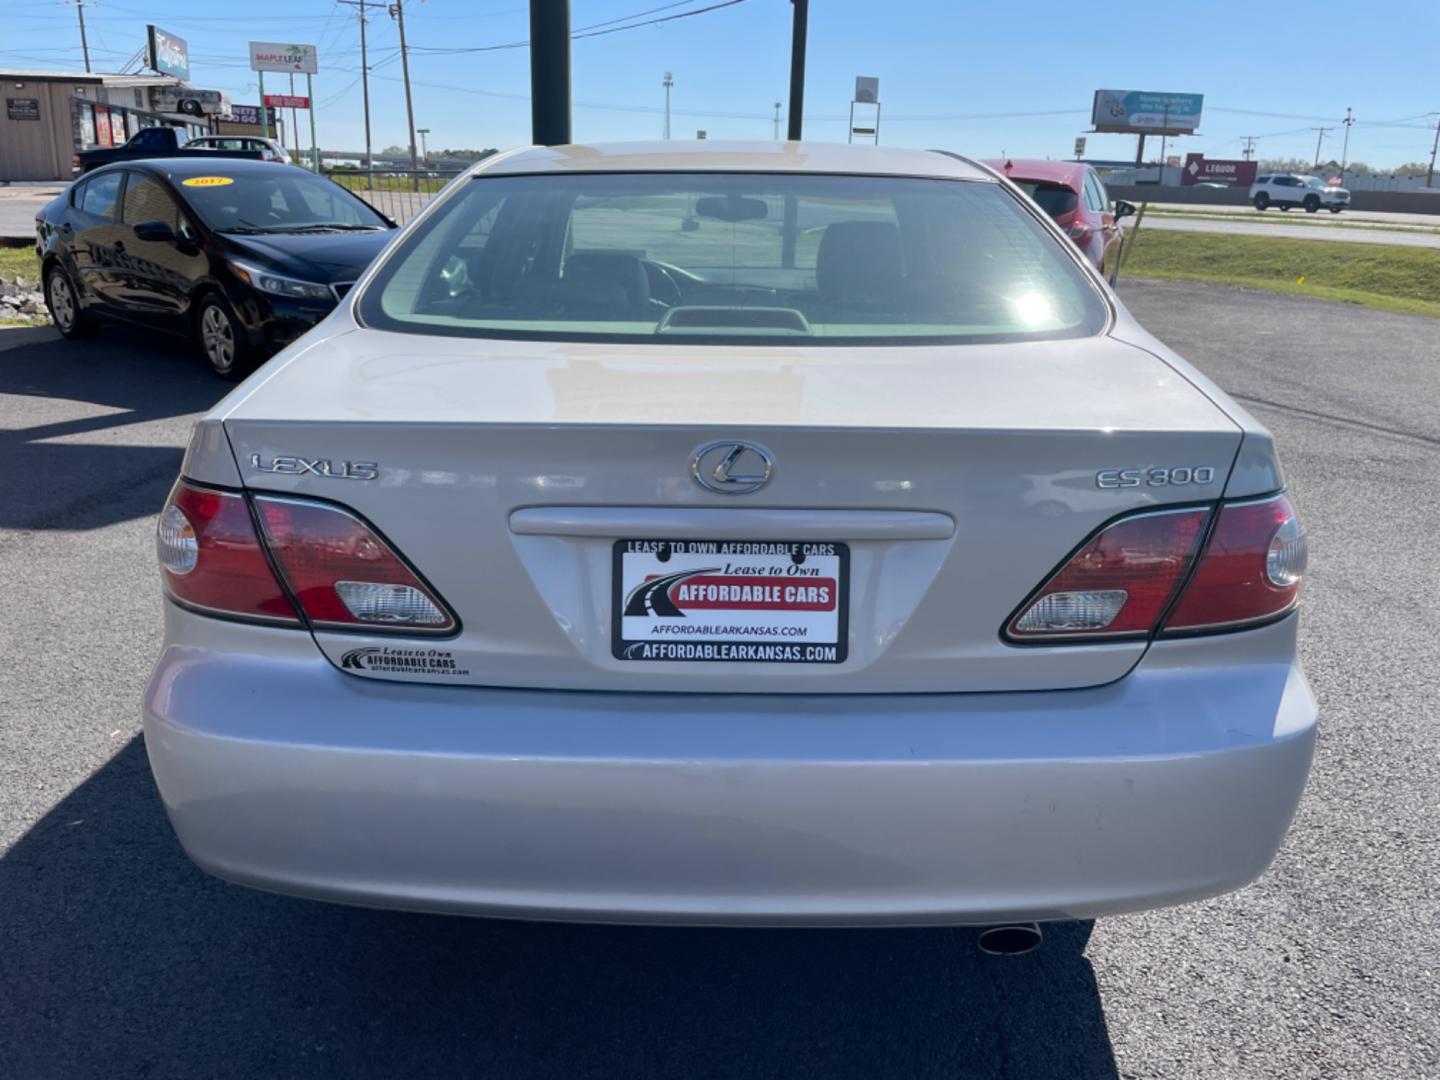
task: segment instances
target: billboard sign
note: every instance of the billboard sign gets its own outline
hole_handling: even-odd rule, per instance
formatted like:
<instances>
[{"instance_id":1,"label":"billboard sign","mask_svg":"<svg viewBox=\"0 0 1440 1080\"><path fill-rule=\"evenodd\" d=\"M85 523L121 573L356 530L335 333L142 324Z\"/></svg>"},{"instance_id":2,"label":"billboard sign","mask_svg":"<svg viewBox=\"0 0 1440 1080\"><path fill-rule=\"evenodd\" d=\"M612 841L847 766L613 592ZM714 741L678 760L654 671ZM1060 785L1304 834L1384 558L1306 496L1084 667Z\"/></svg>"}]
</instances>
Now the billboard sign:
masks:
<instances>
[{"instance_id":1,"label":"billboard sign","mask_svg":"<svg viewBox=\"0 0 1440 1080\"><path fill-rule=\"evenodd\" d=\"M1097 132L1181 135L1193 134L1200 124L1203 99L1202 94L1109 90L1096 90L1093 101L1092 122Z\"/></svg>"},{"instance_id":2,"label":"billboard sign","mask_svg":"<svg viewBox=\"0 0 1440 1080\"><path fill-rule=\"evenodd\" d=\"M250 69L259 72L276 72L314 75L319 71L316 45L261 42L249 42Z\"/></svg>"},{"instance_id":3,"label":"billboard sign","mask_svg":"<svg viewBox=\"0 0 1440 1080\"><path fill-rule=\"evenodd\" d=\"M310 108L310 100L307 96L275 94L265 94L264 99L265 104L274 108L305 109Z\"/></svg>"},{"instance_id":4,"label":"billboard sign","mask_svg":"<svg viewBox=\"0 0 1440 1080\"><path fill-rule=\"evenodd\" d=\"M879 100L878 93L879 77L856 76L853 102L864 104L877 104Z\"/></svg>"},{"instance_id":5,"label":"billboard sign","mask_svg":"<svg viewBox=\"0 0 1440 1080\"><path fill-rule=\"evenodd\" d=\"M1200 183L1226 183L1234 186L1247 188L1254 183L1259 168L1256 161L1207 159L1202 154L1192 153L1187 155L1181 174L1181 186L1193 186Z\"/></svg>"},{"instance_id":6,"label":"billboard sign","mask_svg":"<svg viewBox=\"0 0 1440 1080\"><path fill-rule=\"evenodd\" d=\"M188 60L188 46L185 40L153 25L147 25L147 60L151 69L161 74L173 76L183 81L189 81L190 71Z\"/></svg>"}]
</instances>

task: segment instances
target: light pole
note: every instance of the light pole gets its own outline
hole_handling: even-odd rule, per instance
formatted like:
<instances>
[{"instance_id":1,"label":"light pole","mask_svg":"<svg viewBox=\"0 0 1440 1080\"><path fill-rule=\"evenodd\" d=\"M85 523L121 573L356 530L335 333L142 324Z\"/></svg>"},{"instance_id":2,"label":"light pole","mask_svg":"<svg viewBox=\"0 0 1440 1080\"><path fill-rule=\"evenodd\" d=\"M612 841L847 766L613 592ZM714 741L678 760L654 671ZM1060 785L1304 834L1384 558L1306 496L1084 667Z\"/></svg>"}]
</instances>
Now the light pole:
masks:
<instances>
[{"instance_id":1,"label":"light pole","mask_svg":"<svg viewBox=\"0 0 1440 1080\"><path fill-rule=\"evenodd\" d=\"M774 131L773 136L776 141L779 141L781 137L780 130L781 116L780 112L783 104L777 100L774 104Z\"/></svg>"},{"instance_id":2,"label":"light pole","mask_svg":"<svg viewBox=\"0 0 1440 1080\"><path fill-rule=\"evenodd\" d=\"M417 128L416 133L420 136L421 142L421 159L424 167L429 168L428 155L428 148L426 136L430 133L430 129L422 128Z\"/></svg>"},{"instance_id":3,"label":"light pole","mask_svg":"<svg viewBox=\"0 0 1440 1080\"><path fill-rule=\"evenodd\" d=\"M671 139L671 93L674 83L672 72L666 71L663 76L662 85L665 91L665 105L663 138L667 140Z\"/></svg>"}]
</instances>

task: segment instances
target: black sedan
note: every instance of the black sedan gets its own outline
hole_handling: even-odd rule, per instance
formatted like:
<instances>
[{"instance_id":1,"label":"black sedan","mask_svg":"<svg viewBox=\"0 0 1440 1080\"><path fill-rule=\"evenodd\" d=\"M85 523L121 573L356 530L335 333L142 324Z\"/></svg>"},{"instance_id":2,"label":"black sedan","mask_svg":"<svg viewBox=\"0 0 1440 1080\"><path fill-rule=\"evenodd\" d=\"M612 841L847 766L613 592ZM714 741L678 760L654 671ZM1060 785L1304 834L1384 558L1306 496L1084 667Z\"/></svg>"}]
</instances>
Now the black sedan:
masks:
<instances>
[{"instance_id":1,"label":"black sedan","mask_svg":"<svg viewBox=\"0 0 1440 1080\"><path fill-rule=\"evenodd\" d=\"M102 321L115 320L191 336L218 375L236 379L324 318L393 235L394 224L341 186L300 168L249 160L167 158L126 162L97 169L73 184L36 216L37 246L41 258L45 297L55 326L67 339L87 335Z\"/></svg>"}]
</instances>

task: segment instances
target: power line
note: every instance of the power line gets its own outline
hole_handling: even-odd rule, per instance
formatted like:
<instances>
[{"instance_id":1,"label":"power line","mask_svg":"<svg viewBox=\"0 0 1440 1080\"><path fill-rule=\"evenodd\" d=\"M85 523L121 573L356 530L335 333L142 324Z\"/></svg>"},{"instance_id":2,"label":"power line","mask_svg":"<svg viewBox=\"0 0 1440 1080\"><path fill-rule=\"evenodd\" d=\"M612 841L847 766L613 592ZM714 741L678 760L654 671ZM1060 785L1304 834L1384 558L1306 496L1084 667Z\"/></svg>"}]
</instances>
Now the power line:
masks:
<instances>
[{"instance_id":1,"label":"power line","mask_svg":"<svg viewBox=\"0 0 1440 1080\"><path fill-rule=\"evenodd\" d=\"M723 0L705 7L652 19L642 17L651 13L691 3L698 0L681 0L680 4L672 4L576 29L570 34L572 41L605 35L667 23L738 5L746 0ZM526 39L484 46L466 47L435 47L411 46L412 51L436 55L457 55L527 48L530 40ZM609 25L624 21L626 25Z\"/></svg>"}]
</instances>

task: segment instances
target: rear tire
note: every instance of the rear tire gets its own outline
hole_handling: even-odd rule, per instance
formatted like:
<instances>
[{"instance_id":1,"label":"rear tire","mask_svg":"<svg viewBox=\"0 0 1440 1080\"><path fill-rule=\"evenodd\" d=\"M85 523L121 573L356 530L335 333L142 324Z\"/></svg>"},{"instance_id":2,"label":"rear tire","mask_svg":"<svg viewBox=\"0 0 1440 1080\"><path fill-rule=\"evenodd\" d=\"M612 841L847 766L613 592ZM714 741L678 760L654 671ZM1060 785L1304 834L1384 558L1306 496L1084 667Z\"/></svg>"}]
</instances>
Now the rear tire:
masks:
<instances>
[{"instance_id":1,"label":"rear tire","mask_svg":"<svg viewBox=\"0 0 1440 1080\"><path fill-rule=\"evenodd\" d=\"M1333 207L1328 208L1332 214L1336 214L1340 213L1343 208L1338 206Z\"/></svg>"},{"instance_id":2,"label":"rear tire","mask_svg":"<svg viewBox=\"0 0 1440 1080\"><path fill-rule=\"evenodd\" d=\"M1303 207L1307 213L1312 214L1316 213L1320 208L1320 201L1318 196L1314 195L1308 195L1304 200Z\"/></svg>"},{"instance_id":3,"label":"rear tire","mask_svg":"<svg viewBox=\"0 0 1440 1080\"><path fill-rule=\"evenodd\" d=\"M1268 193L1262 191L1254 196L1254 206L1257 211L1263 211L1267 210L1270 204L1270 198Z\"/></svg>"},{"instance_id":4,"label":"rear tire","mask_svg":"<svg viewBox=\"0 0 1440 1080\"><path fill-rule=\"evenodd\" d=\"M230 381L237 381L247 375L253 364L253 359L242 327L225 301L213 293L202 300L197 311L195 332L199 351L216 375Z\"/></svg>"},{"instance_id":5,"label":"rear tire","mask_svg":"<svg viewBox=\"0 0 1440 1080\"><path fill-rule=\"evenodd\" d=\"M52 263L44 274L44 299L53 324L61 336L69 340L77 340L91 335L96 327L94 320L82 311L75 289L67 272L57 263Z\"/></svg>"}]
</instances>

